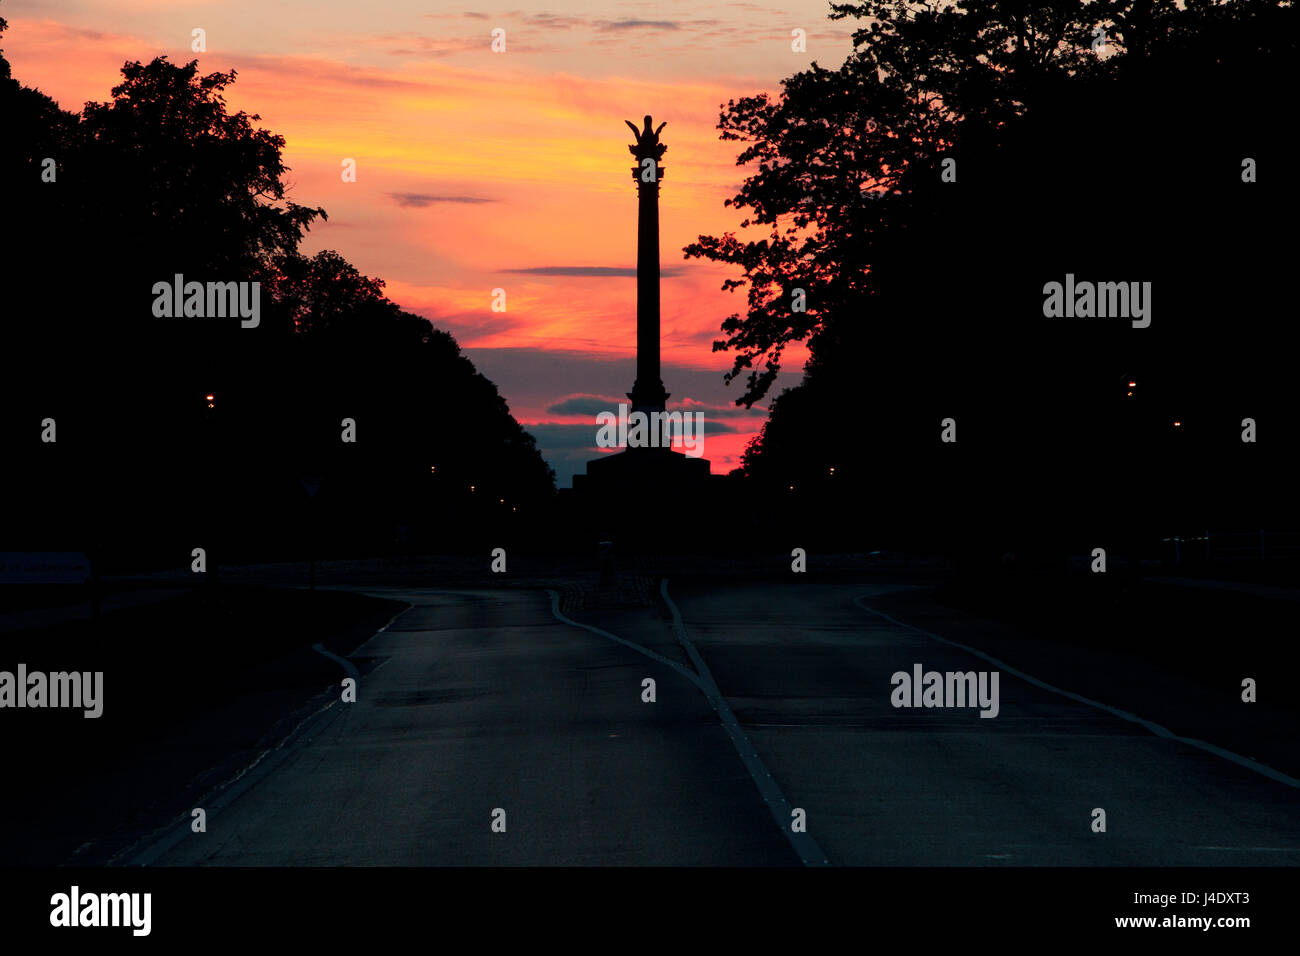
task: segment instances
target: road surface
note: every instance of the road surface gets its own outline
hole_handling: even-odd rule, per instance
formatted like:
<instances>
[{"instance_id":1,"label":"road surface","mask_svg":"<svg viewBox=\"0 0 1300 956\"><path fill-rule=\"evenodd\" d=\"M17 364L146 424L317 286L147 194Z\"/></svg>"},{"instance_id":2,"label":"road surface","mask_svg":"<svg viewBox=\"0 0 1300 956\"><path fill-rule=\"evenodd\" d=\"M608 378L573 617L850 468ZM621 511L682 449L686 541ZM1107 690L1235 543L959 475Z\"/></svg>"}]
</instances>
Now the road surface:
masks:
<instances>
[{"instance_id":1,"label":"road surface","mask_svg":"<svg viewBox=\"0 0 1300 956\"><path fill-rule=\"evenodd\" d=\"M1300 863L1300 790L1282 773L1278 779L1002 671L998 716L980 719L977 708L894 708L891 675L919 663L928 671L996 670L989 662L870 611L872 598L892 587L794 583L668 585L691 651L678 639L668 605L579 615L602 635L557 618L545 591L367 589L415 605L352 656L361 676L356 703L336 703L213 805L204 834L177 827L164 840L138 845L124 861L164 865L801 865L811 844L838 865L1272 865ZM792 806L806 813L806 836L778 823ZM656 681L656 702L643 702L643 679ZM706 694L714 682L725 703L715 711ZM1094 832L1097 808L1105 810L1106 832ZM496 810L504 810L505 832L492 830ZM740 724L739 736L725 725L730 712Z\"/></svg>"}]
</instances>

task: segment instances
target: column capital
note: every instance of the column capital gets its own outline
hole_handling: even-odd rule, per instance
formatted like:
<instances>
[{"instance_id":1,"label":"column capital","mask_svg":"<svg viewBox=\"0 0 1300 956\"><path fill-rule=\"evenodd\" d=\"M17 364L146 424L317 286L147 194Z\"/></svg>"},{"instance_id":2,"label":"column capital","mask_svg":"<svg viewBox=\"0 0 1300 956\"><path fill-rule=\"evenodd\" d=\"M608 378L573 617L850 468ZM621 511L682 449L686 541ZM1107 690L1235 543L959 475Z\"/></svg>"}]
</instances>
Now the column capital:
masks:
<instances>
[{"instance_id":1,"label":"column capital","mask_svg":"<svg viewBox=\"0 0 1300 956\"><path fill-rule=\"evenodd\" d=\"M652 129L652 118L647 114L644 118L644 129L638 130L632 122L625 120L625 124L631 129L636 141L635 145L629 145L629 150L639 163L646 158L661 159L667 148L659 139L660 132L666 126L666 122L661 122L657 128Z\"/></svg>"}]
</instances>

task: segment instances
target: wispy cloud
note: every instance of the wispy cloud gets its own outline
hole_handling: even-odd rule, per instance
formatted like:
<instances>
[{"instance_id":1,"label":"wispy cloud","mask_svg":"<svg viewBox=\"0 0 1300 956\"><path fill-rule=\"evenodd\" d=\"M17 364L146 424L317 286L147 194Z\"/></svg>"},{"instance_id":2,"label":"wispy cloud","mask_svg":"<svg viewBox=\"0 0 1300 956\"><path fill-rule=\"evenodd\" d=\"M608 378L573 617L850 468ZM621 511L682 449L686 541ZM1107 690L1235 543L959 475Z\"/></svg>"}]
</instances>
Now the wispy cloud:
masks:
<instances>
[{"instance_id":1,"label":"wispy cloud","mask_svg":"<svg viewBox=\"0 0 1300 956\"><path fill-rule=\"evenodd\" d=\"M590 22L581 17L542 13L531 14L519 11L515 11L508 15L510 19L522 19L536 27L563 29L586 26Z\"/></svg>"},{"instance_id":2,"label":"wispy cloud","mask_svg":"<svg viewBox=\"0 0 1300 956\"><path fill-rule=\"evenodd\" d=\"M481 20L490 19L508 28L511 23L523 23L530 29L567 31L576 29L600 32L607 32L633 29L677 31L686 28L698 28L718 25L721 21L714 19L648 20L635 17L618 19L515 10L489 15L476 12L450 13L430 13L423 16L433 19L469 19Z\"/></svg>"},{"instance_id":3,"label":"wispy cloud","mask_svg":"<svg viewBox=\"0 0 1300 956\"><path fill-rule=\"evenodd\" d=\"M595 417L599 412L616 408L619 401L626 401L626 398L620 399L587 394L575 394L567 397L561 401L551 405L546 408L547 413L566 415L583 415Z\"/></svg>"},{"instance_id":4,"label":"wispy cloud","mask_svg":"<svg viewBox=\"0 0 1300 956\"><path fill-rule=\"evenodd\" d=\"M398 205L405 207L424 207L436 203L454 203L469 204L492 203L499 200L488 198L458 195L439 195L415 193L387 193L390 197L396 201Z\"/></svg>"},{"instance_id":5,"label":"wispy cloud","mask_svg":"<svg viewBox=\"0 0 1300 956\"><path fill-rule=\"evenodd\" d=\"M598 427L594 424L535 423L523 426L535 438L539 446L545 449L595 449Z\"/></svg>"},{"instance_id":6,"label":"wispy cloud","mask_svg":"<svg viewBox=\"0 0 1300 956\"><path fill-rule=\"evenodd\" d=\"M634 277L638 274L635 267L566 266L565 266L548 266L497 270L506 273L546 276L607 277ZM677 267L661 268L661 275L666 276L680 275L683 270Z\"/></svg>"},{"instance_id":7,"label":"wispy cloud","mask_svg":"<svg viewBox=\"0 0 1300 956\"><path fill-rule=\"evenodd\" d=\"M683 397L680 404L683 410L693 412L704 412L709 419L724 417L765 417L767 413L767 408L757 405L750 409L734 405L714 405L688 397Z\"/></svg>"},{"instance_id":8,"label":"wispy cloud","mask_svg":"<svg viewBox=\"0 0 1300 956\"><path fill-rule=\"evenodd\" d=\"M666 30L675 30L680 29L680 23L673 21L653 21L637 19L628 19L615 21L597 21L596 30L607 31L644 28ZM717 21L697 21L701 25Z\"/></svg>"}]
</instances>

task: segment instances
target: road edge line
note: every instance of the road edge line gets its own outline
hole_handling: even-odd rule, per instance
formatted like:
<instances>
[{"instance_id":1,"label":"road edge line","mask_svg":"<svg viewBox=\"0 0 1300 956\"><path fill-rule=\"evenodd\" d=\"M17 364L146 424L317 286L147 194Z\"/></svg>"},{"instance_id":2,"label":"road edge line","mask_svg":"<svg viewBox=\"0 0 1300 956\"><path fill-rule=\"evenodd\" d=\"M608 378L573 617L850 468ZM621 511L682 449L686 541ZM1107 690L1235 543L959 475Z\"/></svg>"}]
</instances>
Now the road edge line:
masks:
<instances>
[{"instance_id":1,"label":"road edge line","mask_svg":"<svg viewBox=\"0 0 1300 956\"><path fill-rule=\"evenodd\" d=\"M263 779L289 756L290 751L326 728L342 711L333 709L341 700L336 697L305 717L275 746L262 751L249 764L202 796L197 804L205 809L206 819L225 809L256 783ZM158 828L112 856L105 862L104 867L147 866L182 842L190 830L192 811ZM341 663L348 674L359 681L359 672L351 662L328 651L317 642L311 649ZM377 631L358 646L359 651L415 606L408 603L407 607L396 613ZM334 692L324 691L321 697Z\"/></svg>"},{"instance_id":2,"label":"road edge line","mask_svg":"<svg viewBox=\"0 0 1300 956\"><path fill-rule=\"evenodd\" d=\"M1198 739L1179 736L1164 726L1111 706L1050 685L983 652L898 620L887 614L863 604L864 595L853 599L855 605L896 625L916 632L971 654L1037 687L1106 712L1121 719L1142 726L1155 736L1175 741L1204 751L1290 787L1300 789L1300 780L1259 762Z\"/></svg>"}]
</instances>

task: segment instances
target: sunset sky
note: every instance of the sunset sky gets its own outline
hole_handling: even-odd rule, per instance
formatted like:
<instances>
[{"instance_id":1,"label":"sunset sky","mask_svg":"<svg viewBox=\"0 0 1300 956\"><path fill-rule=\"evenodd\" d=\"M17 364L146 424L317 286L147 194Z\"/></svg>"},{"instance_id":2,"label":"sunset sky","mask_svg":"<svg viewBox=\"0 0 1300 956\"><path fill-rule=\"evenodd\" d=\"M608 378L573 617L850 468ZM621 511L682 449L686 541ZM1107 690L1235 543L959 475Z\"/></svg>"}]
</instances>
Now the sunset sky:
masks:
<instances>
[{"instance_id":1,"label":"sunset sky","mask_svg":"<svg viewBox=\"0 0 1300 956\"><path fill-rule=\"evenodd\" d=\"M730 354L710 351L724 317L744 308L744 294L719 290L729 271L682 256L680 249L699 235L738 229L739 213L723 206L745 175L734 163L740 145L718 141L718 107L731 98L779 89L779 81L815 61L833 68L851 51L852 21L829 21L827 0L772 3L665 0L659 3L555 0L536 12L517 10L517 0L466 6L404 0L223 0L193 4L171 0L4 0L0 12L11 24L3 43L15 77L75 111L87 100L107 100L123 62L165 55L179 64L197 57L202 72L238 71L227 95L230 108L261 114L260 125L284 136L292 199L330 215L308 233L302 252L334 248L366 274L384 279L389 298L451 332L480 370L497 384L517 419L535 435L562 488L596 456L594 413L624 400L634 378L636 198L624 119L666 121L661 217L663 372L671 406L707 412L704 451L716 474L732 469L765 415L732 406L741 384L723 385ZM779 389L797 383L804 353L789 352ZM344 183L339 173L344 158L356 159L357 182ZM791 30L806 30L808 53L791 52ZM507 312L493 313L491 289L506 289ZM491 52L491 31L506 30L506 52ZM206 31L206 53L191 51L193 29Z\"/></svg>"}]
</instances>

